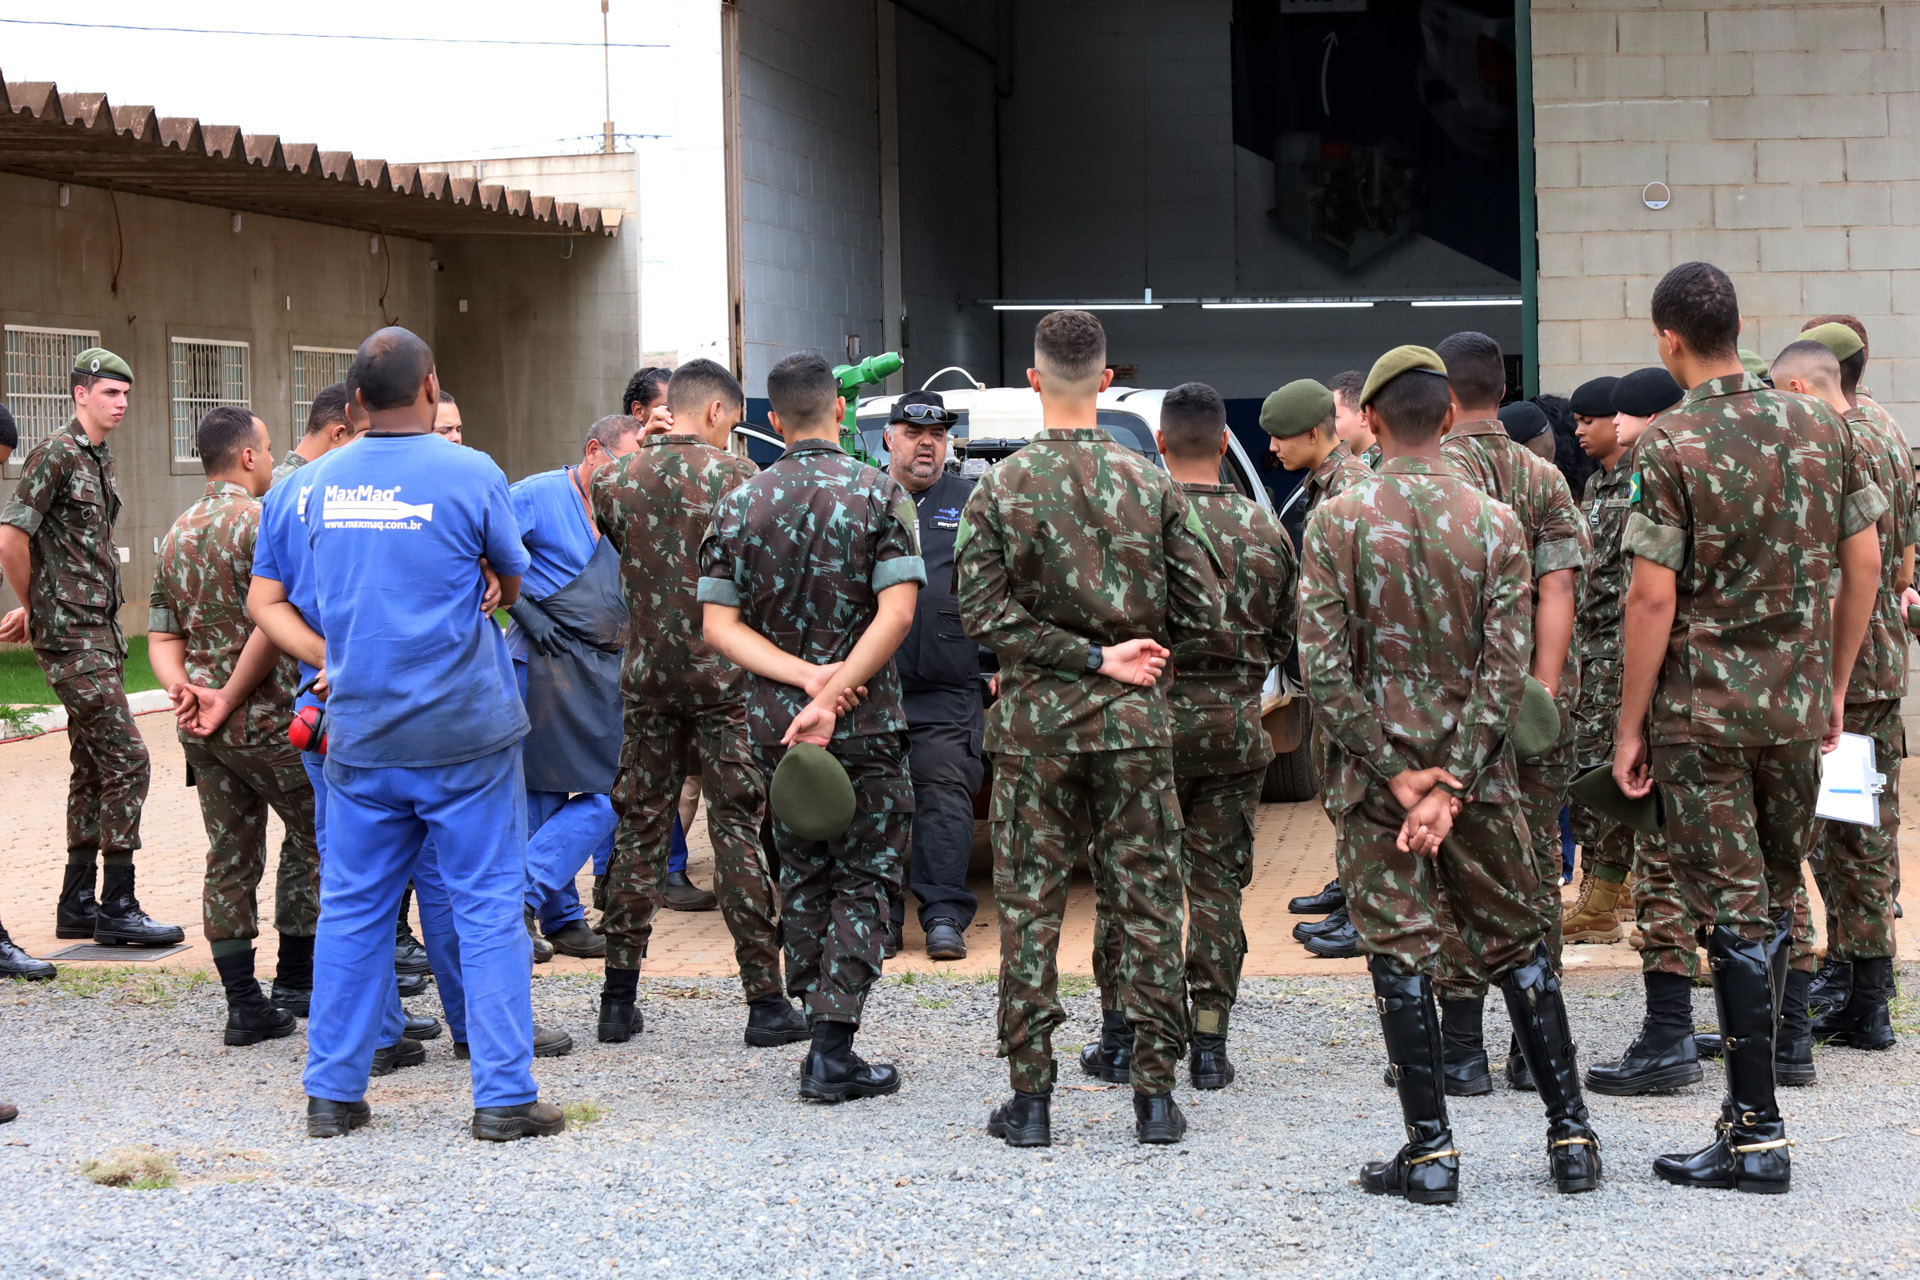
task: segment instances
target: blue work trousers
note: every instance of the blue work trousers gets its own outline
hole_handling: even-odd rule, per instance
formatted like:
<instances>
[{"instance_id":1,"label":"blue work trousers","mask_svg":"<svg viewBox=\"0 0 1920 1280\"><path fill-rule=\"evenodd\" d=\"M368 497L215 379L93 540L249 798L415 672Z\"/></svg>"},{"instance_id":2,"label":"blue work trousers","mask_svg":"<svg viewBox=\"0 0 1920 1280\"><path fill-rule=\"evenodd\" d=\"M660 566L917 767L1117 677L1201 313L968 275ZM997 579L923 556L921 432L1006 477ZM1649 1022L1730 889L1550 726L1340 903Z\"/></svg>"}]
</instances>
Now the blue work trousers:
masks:
<instances>
[{"instance_id":1,"label":"blue work trousers","mask_svg":"<svg viewBox=\"0 0 1920 1280\"><path fill-rule=\"evenodd\" d=\"M355 768L331 760L326 768L328 837L339 851L323 872L305 1089L308 1096L358 1102L364 1095L392 981L392 929L401 890L410 875L422 891L432 879L432 862L421 856L429 844L438 851L438 879L447 890L458 947L475 1107L518 1106L538 1097L531 1071L530 945L520 919L525 880L526 803L518 743L476 760L431 768Z\"/></svg>"},{"instance_id":2,"label":"blue work trousers","mask_svg":"<svg viewBox=\"0 0 1920 1280\"><path fill-rule=\"evenodd\" d=\"M525 903L534 910L543 933L553 935L572 922L586 919L575 884L579 871L591 861L595 876L605 874L618 820L607 795L529 791L527 795L529 830Z\"/></svg>"}]
</instances>

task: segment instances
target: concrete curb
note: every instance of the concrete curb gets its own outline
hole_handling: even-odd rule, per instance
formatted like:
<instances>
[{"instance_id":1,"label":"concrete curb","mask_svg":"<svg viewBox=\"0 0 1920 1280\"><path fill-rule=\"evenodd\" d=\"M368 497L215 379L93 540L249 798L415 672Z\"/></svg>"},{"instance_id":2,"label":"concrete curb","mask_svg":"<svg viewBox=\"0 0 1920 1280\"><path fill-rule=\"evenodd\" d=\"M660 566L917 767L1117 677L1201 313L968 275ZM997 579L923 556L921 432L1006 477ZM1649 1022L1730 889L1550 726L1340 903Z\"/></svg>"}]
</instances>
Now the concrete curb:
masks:
<instances>
[{"instance_id":1,"label":"concrete curb","mask_svg":"<svg viewBox=\"0 0 1920 1280\"><path fill-rule=\"evenodd\" d=\"M165 690L144 690L127 695L129 706L135 715L149 714L170 709L171 703ZM29 717L29 724L42 732L50 733L65 730L68 722L68 713L64 707L56 705L48 710ZM0 738L0 742L17 741L23 738Z\"/></svg>"}]
</instances>

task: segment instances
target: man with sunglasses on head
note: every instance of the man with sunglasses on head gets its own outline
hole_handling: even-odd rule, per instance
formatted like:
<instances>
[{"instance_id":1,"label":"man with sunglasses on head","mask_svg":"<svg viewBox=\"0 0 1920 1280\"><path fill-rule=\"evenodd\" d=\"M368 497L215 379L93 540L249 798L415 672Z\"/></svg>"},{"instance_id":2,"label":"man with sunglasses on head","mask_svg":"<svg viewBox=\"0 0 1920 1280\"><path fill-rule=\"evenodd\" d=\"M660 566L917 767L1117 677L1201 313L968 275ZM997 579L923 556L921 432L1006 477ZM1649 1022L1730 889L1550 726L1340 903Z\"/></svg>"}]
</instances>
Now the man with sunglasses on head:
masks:
<instances>
[{"instance_id":1,"label":"man with sunglasses on head","mask_svg":"<svg viewBox=\"0 0 1920 1280\"><path fill-rule=\"evenodd\" d=\"M945 468L951 431L959 419L938 393L922 390L903 395L891 410L884 436L890 474L905 488L917 508L920 543L929 578L919 595L912 629L893 658L902 683L909 738L909 766L916 804L908 878L892 895L884 953L891 957L902 945L907 887L914 891L930 959L959 960L968 955L964 935L977 910L977 899L966 883L973 831L973 796L983 780L982 747L985 725L977 644L964 633L952 584L953 551L962 511L975 483Z\"/></svg>"}]
</instances>

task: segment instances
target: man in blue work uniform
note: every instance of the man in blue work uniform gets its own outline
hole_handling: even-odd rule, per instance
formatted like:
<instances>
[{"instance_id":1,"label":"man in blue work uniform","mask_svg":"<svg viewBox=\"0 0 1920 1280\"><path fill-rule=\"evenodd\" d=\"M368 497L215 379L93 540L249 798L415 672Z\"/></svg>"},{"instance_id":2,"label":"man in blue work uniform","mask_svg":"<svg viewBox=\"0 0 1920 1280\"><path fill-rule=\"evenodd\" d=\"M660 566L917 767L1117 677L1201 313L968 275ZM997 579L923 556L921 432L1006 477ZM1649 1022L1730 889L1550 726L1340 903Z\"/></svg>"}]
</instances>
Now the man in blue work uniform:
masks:
<instances>
[{"instance_id":1,"label":"man in blue work uniform","mask_svg":"<svg viewBox=\"0 0 1920 1280\"><path fill-rule=\"evenodd\" d=\"M511 496L520 538L530 558L507 637L531 725L524 752L529 824L526 905L555 952L594 959L606 955L606 939L588 927L574 882L582 866L591 861L596 875L605 875L618 820L609 797L618 768L622 737L621 654L627 639L629 612L621 586L619 553L599 536L588 503L589 485L602 466L637 449L640 425L632 416L609 415L590 428L581 464L532 475L511 486Z\"/></svg>"},{"instance_id":2,"label":"man in blue work uniform","mask_svg":"<svg viewBox=\"0 0 1920 1280\"><path fill-rule=\"evenodd\" d=\"M957 419L936 392L918 391L901 396L891 411L885 437L890 475L907 491L915 506L927 582L918 595L912 630L895 655L909 734L909 765L915 798L911 856L906 881L892 894L886 954L900 950L908 886L916 896L930 960L960 960L968 954L963 934L975 915L978 900L966 883L974 826L973 798L983 779L982 747L985 721L977 643L965 635L952 585L954 546L962 512L975 484L946 468L949 431Z\"/></svg>"}]
</instances>

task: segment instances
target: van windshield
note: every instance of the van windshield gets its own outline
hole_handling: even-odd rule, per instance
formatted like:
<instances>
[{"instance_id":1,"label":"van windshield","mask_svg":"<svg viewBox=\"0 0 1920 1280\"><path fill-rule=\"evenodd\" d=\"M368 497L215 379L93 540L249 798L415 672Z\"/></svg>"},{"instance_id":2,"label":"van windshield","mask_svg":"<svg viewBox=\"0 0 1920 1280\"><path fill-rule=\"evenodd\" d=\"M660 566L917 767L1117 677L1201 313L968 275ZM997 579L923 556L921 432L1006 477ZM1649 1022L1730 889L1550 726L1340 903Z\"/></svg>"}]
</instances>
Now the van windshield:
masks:
<instances>
[{"instance_id":1,"label":"van windshield","mask_svg":"<svg viewBox=\"0 0 1920 1280\"><path fill-rule=\"evenodd\" d=\"M1123 410L1100 409L1097 422L1117 441L1157 464L1160 460L1150 426L1140 415ZM883 442L884 418L877 416L859 421L861 437L867 452L884 463L888 458ZM990 458L996 462L1027 442L1023 439L1006 438L985 441L967 450L968 455ZM960 408L957 412L959 420L950 431L950 439L960 440L968 437L968 411Z\"/></svg>"}]
</instances>

